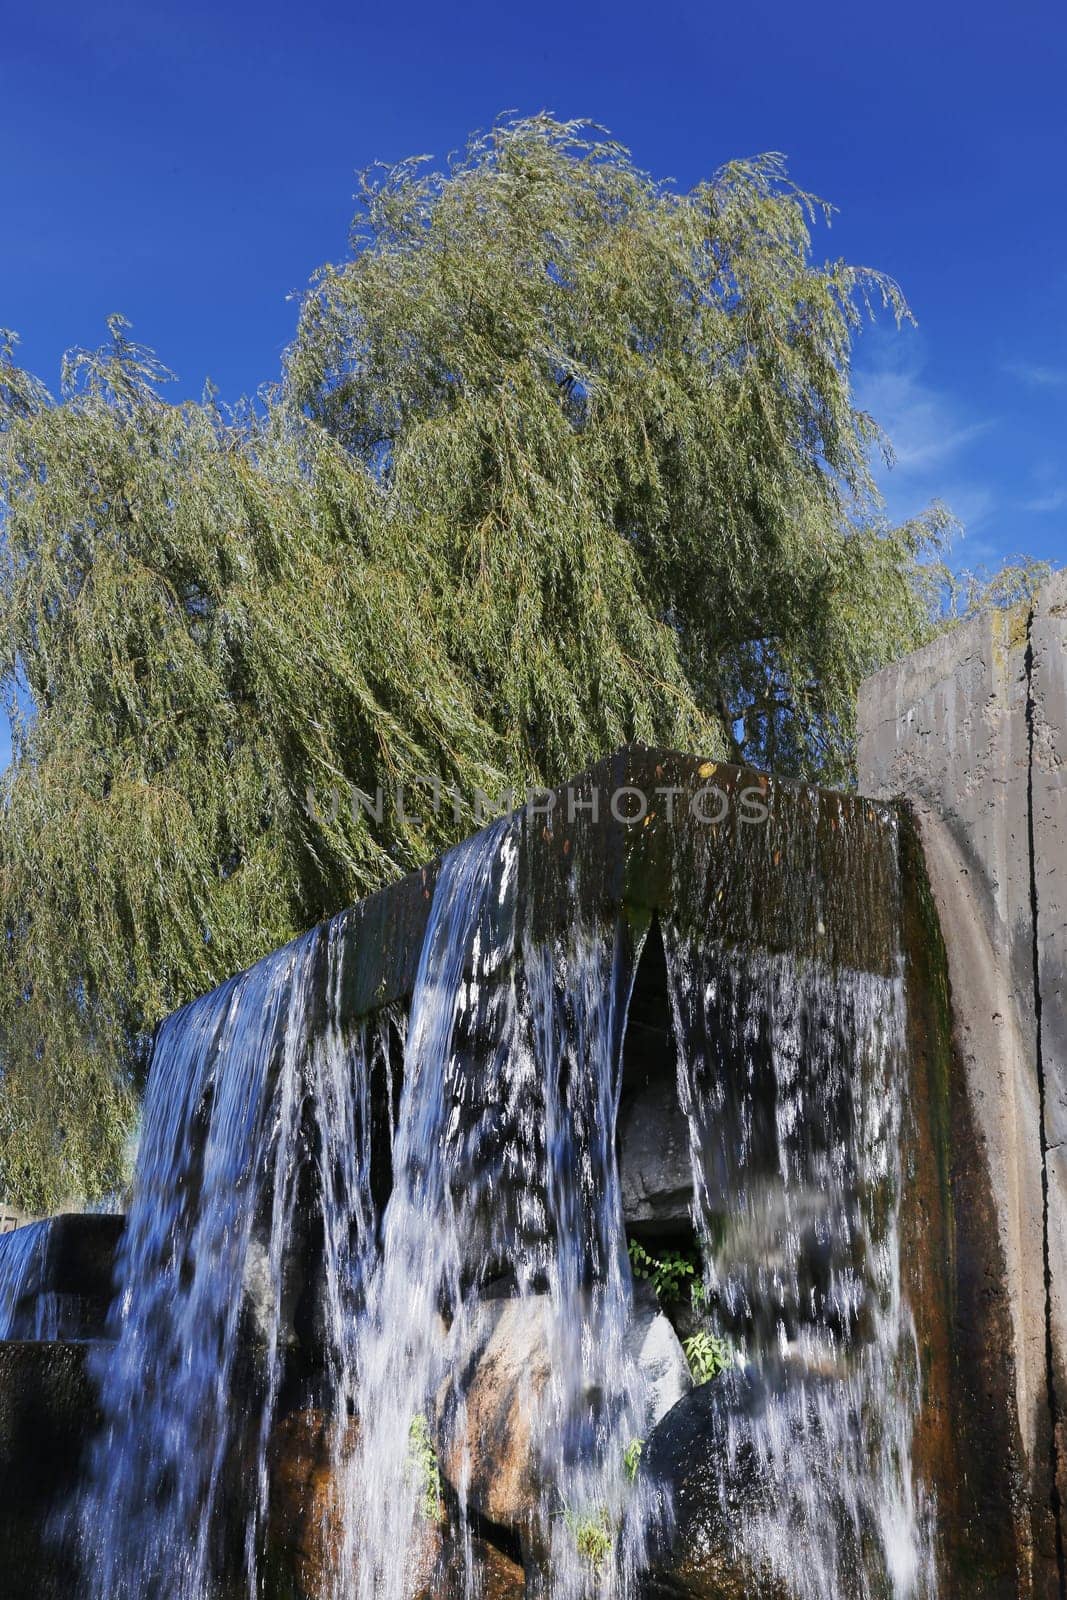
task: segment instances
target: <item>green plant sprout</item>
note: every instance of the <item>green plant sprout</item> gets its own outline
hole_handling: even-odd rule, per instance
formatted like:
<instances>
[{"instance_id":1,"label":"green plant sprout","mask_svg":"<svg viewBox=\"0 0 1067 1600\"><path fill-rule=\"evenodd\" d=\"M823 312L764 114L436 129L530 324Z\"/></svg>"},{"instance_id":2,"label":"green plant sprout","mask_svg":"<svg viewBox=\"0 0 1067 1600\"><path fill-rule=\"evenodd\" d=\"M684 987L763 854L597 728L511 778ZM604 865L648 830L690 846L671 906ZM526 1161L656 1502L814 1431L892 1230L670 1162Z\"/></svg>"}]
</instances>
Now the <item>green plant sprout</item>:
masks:
<instances>
[{"instance_id":1,"label":"green plant sprout","mask_svg":"<svg viewBox=\"0 0 1067 1600\"><path fill-rule=\"evenodd\" d=\"M577 1554L597 1571L611 1553L613 1542L612 1533L607 1511L602 1509L595 1513L575 1513L568 1508L564 1512L564 1521L573 1539Z\"/></svg>"},{"instance_id":2,"label":"green plant sprout","mask_svg":"<svg viewBox=\"0 0 1067 1600\"><path fill-rule=\"evenodd\" d=\"M688 1279L694 1279L694 1289L697 1280L697 1266L692 1253L678 1250L666 1251L655 1257L637 1240L631 1240L628 1247L632 1270L635 1277L651 1282L661 1304L666 1305L676 1302L681 1296L684 1283Z\"/></svg>"},{"instance_id":3,"label":"green plant sprout","mask_svg":"<svg viewBox=\"0 0 1067 1600\"><path fill-rule=\"evenodd\" d=\"M711 1381L735 1363L735 1352L725 1339L701 1330L684 1341L683 1349L695 1382L699 1385Z\"/></svg>"},{"instance_id":4,"label":"green plant sprout","mask_svg":"<svg viewBox=\"0 0 1067 1600\"><path fill-rule=\"evenodd\" d=\"M631 1482L635 1481L644 1449L644 1440L640 1438L634 1438L627 1447L624 1453L624 1463L627 1475Z\"/></svg>"},{"instance_id":5,"label":"green plant sprout","mask_svg":"<svg viewBox=\"0 0 1067 1600\"><path fill-rule=\"evenodd\" d=\"M423 1516L429 1521L436 1522L441 1515L442 1479L437 1456L426 1417L421 1413L416 1413L411 1420L409 1431L408 1462L410 1475L419 1493L419 1506Z\"/></svg>"}]
</instances>

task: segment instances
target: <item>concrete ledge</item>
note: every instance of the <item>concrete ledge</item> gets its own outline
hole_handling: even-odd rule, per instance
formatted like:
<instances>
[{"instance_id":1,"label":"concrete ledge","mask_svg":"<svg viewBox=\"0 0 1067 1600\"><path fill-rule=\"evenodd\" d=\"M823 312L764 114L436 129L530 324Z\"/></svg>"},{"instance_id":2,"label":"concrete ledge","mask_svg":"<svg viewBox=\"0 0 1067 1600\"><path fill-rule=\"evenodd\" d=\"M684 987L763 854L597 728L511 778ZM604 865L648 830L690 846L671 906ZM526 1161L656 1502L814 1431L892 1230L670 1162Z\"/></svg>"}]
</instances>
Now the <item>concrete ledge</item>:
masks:
<instances>
[{"instance_id":1,"label":"concrete ledge","mask_svg":"<svg viewBox=\"0 0 1067 1600\"><path fill-rule=\"evenodd\" d=\"M15 1300L7 1336L13 1339L94 1339L106 1336L108 1313L112 1297L115 1260L125 1221L120 1215L66 1213L34 1225L39 1240L26 1267ZM17 1248L22 1236L18 1231L0 1236L0 1274L7 1254Z\"/></svg>"}]
</instances>

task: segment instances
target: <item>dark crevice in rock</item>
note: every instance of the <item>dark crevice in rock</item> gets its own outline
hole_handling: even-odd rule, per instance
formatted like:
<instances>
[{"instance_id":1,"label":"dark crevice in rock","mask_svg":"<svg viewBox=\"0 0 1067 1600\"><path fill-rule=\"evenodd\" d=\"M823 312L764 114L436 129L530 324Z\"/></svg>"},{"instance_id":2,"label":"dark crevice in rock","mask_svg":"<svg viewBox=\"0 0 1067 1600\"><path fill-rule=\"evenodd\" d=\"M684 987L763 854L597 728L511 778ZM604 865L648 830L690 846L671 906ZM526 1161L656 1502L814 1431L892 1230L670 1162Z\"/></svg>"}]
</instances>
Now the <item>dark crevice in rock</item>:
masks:
<instances>
[{"instance_id":1,"label":"dark crevice in rock","mask_svg":"<svg viewBox=\"0 0 1067 1600\"><path fill-rule=\"evenodd\" d=\"M1052 1296L1047 1121L1047 1091L1044 1052L1039 930L1039 902L1035 823L1034 788L1035 735L1034 656L1032 633L1034 615L1032 609L1027 618L1027 642L1025 660L1026 684L1027 762L1027 836L1032 947L1032 968L1035 1028L1035 1045L1041 1144L1042 1244L1044 1291L1046 1383L1049 1417L1050 1505L1054 1528L1057 1576L1060 1595L1067 1596L1067 1567L1063 1539L1058 1432L1060 1421L1060 1405L1056 1385Z\"/></svg>"},{"instance_id":2,"label":"dark crevice in rock","mask_svg":"<svg viewBox=\"0 0 1067 1600\"><path fill-rule=\"evenodd\" d=\"M514 1531L490 1520L475 1507L468 1503L466 1510L466 1522L472 1534L486 1544L491 1546L521 1569L524 1565L522 1548L520 1538Z\"/></svg>"}]
</instances>

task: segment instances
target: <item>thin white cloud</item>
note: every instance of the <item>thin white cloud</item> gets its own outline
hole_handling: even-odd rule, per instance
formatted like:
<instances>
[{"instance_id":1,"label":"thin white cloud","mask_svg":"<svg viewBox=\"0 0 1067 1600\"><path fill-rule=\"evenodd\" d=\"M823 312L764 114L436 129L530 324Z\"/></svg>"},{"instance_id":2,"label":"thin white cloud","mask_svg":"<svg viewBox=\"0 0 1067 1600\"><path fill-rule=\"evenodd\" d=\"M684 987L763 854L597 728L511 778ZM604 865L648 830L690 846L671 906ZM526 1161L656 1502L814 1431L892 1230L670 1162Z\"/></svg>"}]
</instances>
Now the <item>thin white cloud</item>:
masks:
<instances>
[{"instance_id":1,"label":"thin white cloud","mask_svg":"<svg viewBox=\"0 0 1067 1600\"><path fill-rule=\"evenodd\" d=\"M952 565L958 570L980 571L1000 567L1003 562L1003 554L998 544L990 539L974 538L972 534L965 530L954 550L954 558Z\"/></svg>"},{"instance_id":2,"label":"thin white cloud","mask_svg":"<svg viewBox=\"0 0 1067 1600\"><path fill-rule=\"evenodd\" d=\"M1023 509L1031 513L1044 514L1053 513L1067 508L1067 488L1062 486L1051 490L1044 494L1024 503Z\"/></svg>"},{"instance_id":3,"label":"thin white cloud","mask_svg":"<svg viewBox=\"0 0 1067 1600\"><path fill-rule=\"evenodd\" d=\"M998 502L991 489L980 483L969 480L947 482L939 495L962 525L961 543L971 543L971 549L967 552L968 560L973 563L980 559L974 554L978 544L972 542L973 536L988 525L998 508Z\"/></svg>"},{"instance_id":4,"label":"thin white cloud","mask_svg":"<svg viewBox=\"0 0 1067 1600\"><path fill-rule=\"evenodd\" d=\"M855 379L858 402L878 420L893 446L896 472L912 476L926 475L958 455L990 429L992 420L968 418L950 395L928 383L922 375L922 362L913 342L900 335L891 342L882 337L869 342L869 361L860 365Z\"/></svg>"},{"instance_id":5,"label":"thin white cloud","mask_svg":"<svg viewBox=\"0 0 1067 1600\"><path fill-rule=\"evenodd\" d=\"M985 478L980 455L973 447L995 426L992 419L973 416L953 394L930 383L925 373L922 342L916 335L880 335L862 340L854 379L857 402L880 423L894 450L893 467L877 467L876 474L889 516L897 522L915 516L934 500L942 501L967 530L954 548L954 559L971 567L987 560L987 543L973 537L995 517L998 502L993 487Z\"/></svg>"},{"instance_id":6,"label":"thin white cloud","mask_svg":"<svg viewBox=\"0 0 1067 1600\"><path fill-rule=\"evenodd\" d=\"M1004 367L1005 372L1028 386L1038 388L1057 388L1067 386L1067 368L1015 361L1006 363Z\"/></svg>"}]
</instances>

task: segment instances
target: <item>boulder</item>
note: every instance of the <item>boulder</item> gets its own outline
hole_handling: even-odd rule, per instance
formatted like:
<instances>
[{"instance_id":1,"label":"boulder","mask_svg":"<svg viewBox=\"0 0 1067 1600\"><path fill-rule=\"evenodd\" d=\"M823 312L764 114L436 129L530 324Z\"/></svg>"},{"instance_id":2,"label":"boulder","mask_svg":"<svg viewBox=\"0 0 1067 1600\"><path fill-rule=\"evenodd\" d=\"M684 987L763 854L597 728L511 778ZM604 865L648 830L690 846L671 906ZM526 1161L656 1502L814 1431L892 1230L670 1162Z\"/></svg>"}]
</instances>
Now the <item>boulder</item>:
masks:
<instances>
[{"instance_id":1,"label":"boulder","mask_svg":"<svg viewBox=\"0 0 1067 1600\"><path fill-rule=\"evenodd\" d=\"M271 1496L268 1538L272 1578L275 1586L304 1600L326 1600L335 1593L335 1559L342 1542L345 1489L330 1451L330 1419L320 1410L310 1409L290 1414L275 1428L271 1443ZM412 1563L409 1600L464 1600L465 1582L455 1529L443 1507L439 1522L426 1524L421 1545ZM486 1600L522 1600L526 1582L522 1568L483 1537L473 1536L471 1546L475 1592ZM358 1439L358 1421L347 1422L342 1443L342 1455L354 1453Z\"/></svg>"},{"instance_id":2,"label":"boulder","mask_svg":"<svg viewBox=\"0 0 1067 1600\"><path fill-rule=\"evenodd\" d=\"M453 1354L452 1369L465 1375L465 1430L457 1431L453 1389L447 1384L438 1399L438 1417L442 1440L442 1466L446 1479L455 1487L466 1462L469 1504L480 1517L521 1537L528 1554L540 1548L545 1509L545 1493L534 1444L536 1411L551 1377L550 1300L546 1295L485 1301L475 1309L467 1325L465 1350ZM693 1385L688 1364L674 1329L647 1286L639 1285L626 1346L647 1383L646 1410L642 1431L645 1436Z\"/></svg>"},{"instance_id":3,"label":"boulder","mask_svg":"<svg viewBox=\"0 0 1067 1600\"><path fill-rule=\"evenodd\" d=\"M648 1580L651 1593L695 1600L791 1600L769 1571L755 1564L752 1554L742 1549L737 1535L747 1516L768 1504L771 1489L755 1450L743 1441L733 1452L728 1447L729 1426L765 1403L759 1383L748 1373L728 1372L686 1394L663 1418L647 1440L640 1473L671 1500L673 1515L670 1537L656 1555Z\"/></svg>"},{"instance_id":4,"label":"boulder","mask_svg":"<svg viewBox=\"0 0 1067 1600\"><path fill-rule=\"evenodd\" d=\"M659 1421L694 1386L689 1365L675 1328L660 1308L654 1292L648 1285L638 1284L635 1288L634 1316L627 1340L627 1348L643 1376L647 1387L643 1436L647 1437Z\"/></svg>"},{"instance_id":5,"label":"boulder","mask_svg":"<svg viewBox=\"0 0 1067 1600\"><path fill-rule=\"evenodd\" d=\"M452 1368L466 1375L465 1429L460 1433L456 1426L454 1390L447 1385L438 1399L443 1438L442 1465L446 1477L453 1486L459 1483L466 1454L469 1503L483 1519L511 1530L528 1530L540 1516L541 1484L533 1449L535 1411L550 1377L550 1302L547 1296L487 1300L475 1308L466 1329L467 1349L456 1353Z\"/></svg>"}]
</instances>

